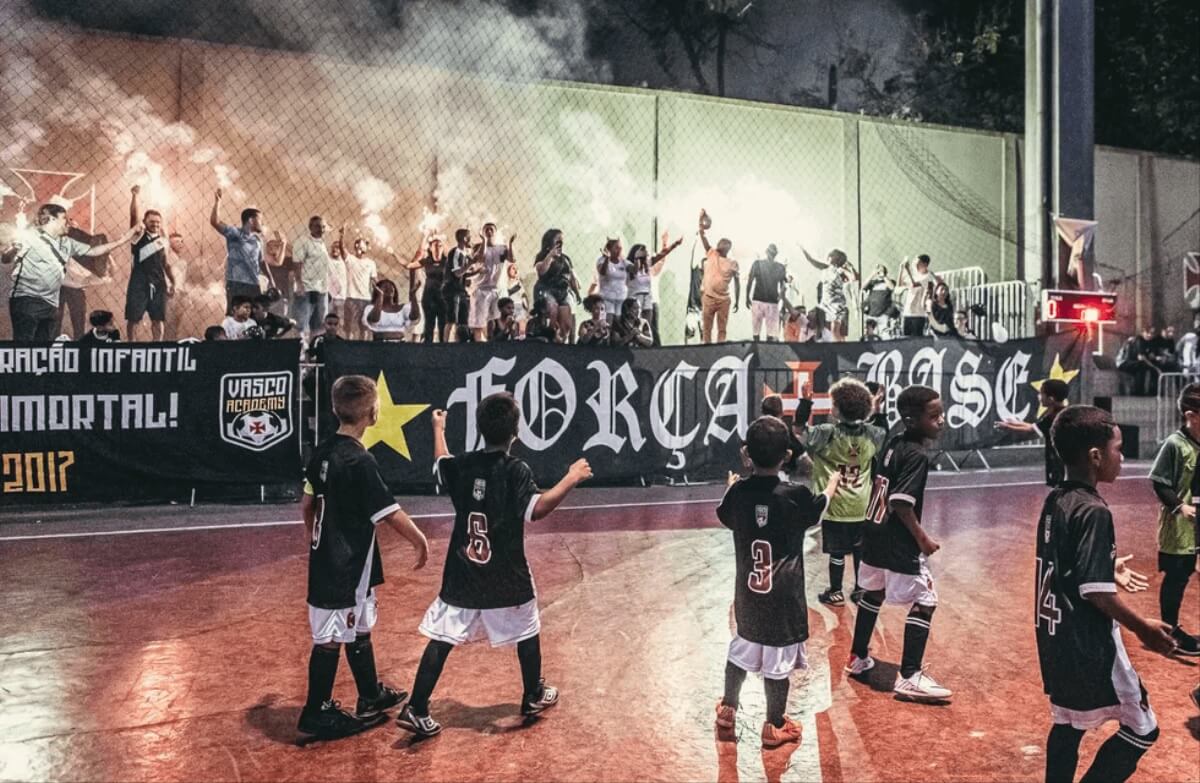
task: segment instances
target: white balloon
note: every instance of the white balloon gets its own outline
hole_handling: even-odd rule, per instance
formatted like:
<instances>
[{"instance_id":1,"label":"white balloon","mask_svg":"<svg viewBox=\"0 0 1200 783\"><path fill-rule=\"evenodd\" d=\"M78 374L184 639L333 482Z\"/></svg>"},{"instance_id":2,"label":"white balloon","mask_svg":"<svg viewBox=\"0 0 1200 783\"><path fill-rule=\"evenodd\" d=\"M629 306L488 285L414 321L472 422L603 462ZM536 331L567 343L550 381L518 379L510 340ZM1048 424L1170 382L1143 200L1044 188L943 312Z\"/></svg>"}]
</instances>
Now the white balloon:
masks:
<instances>
[{"instance_id":1,"label":"white balloon","mask_svg":"<svg viewBox=\"0 0 1200 783\"><path fill-rule=\"evenodd\" d=\"M1005 343L1009 338L1009 334L1006 328L999 322L994 322L992 328L993 340L997 343Z\"/></svg>"}]
</instances>

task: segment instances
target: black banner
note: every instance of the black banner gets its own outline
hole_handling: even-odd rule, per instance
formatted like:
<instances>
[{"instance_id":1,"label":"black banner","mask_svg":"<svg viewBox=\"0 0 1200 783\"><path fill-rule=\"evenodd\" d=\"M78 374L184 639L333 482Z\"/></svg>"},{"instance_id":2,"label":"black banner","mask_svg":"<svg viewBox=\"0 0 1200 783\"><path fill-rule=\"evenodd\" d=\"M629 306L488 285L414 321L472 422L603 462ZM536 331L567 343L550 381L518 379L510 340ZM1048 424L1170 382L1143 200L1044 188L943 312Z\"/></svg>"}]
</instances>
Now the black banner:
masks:
<instances>
[{"instance_id":1,"label":"black banner","mask_svg":"<svg viewBox=\"0 0 1200 783\"><path fill-rule=\"evenodd\" d=\"M192 487L266 484L297 481L300 469L297 370L299 346L296 341L249 341L187 344L118 343L93 347L67 342L44 345L0 343L0 503L169 499Z\"/></svg>"},{"instance_id":2,"label":"black banner","mask_svg":"<svg viewBox=\"0 0 1200 783\"><path fill-rule=\"evenodd\" d=\"M847 374L884 385L893 425L895 397L907 385L924 384L936 388L944 398L947 426L939 448L964 452L996 443L995 421L1010 418L1032 421L1038 413L1037 384L1052 376L1071 382L1077 374L1083 343L1070 334L1042 340L1011 341L1005 344L920 339L868 343L814 344L746 343L633 350L521 343L438 345L340 342L327 348L327 380L347 374L365 374L381 383L381 417L365 438L390 485L397 490L430 486L432 479L431 409L448 409L448 441L453 452L481 447L475 423L476 405L496 391L512 391L523 409L520 439L513 452L529 462L541 483L558 479L572 460L585 455L600 482L626 482L648 477L718 478L738 462L737 451L765 393L780 392L789 411L794 409L804 382L813 380L816 418L829 412L828 386Z\"/></svg>"}]
</instances>

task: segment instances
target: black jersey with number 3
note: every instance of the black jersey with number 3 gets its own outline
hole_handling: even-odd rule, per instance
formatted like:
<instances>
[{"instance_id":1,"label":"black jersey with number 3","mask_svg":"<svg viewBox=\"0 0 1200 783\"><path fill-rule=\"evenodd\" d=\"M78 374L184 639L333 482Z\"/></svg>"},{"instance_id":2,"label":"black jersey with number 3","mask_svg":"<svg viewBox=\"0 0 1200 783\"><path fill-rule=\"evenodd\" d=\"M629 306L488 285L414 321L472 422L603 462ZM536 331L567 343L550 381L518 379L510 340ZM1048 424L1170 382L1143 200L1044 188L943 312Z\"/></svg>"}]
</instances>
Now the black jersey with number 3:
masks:
<instances>
[{"instance_id":1,"label":"black jersey with number 3","mask_svg":"<svg viewBox=\"0 0 1200 783\"><path fill-rule=\"evenodd\" d=\"M1036 551L1035 616L1037 644L1044 689L1053 704L1069 709L1087 711L1119 703L1113 684L1113 670L1116 663L1118 632L1115 622L1085 598L1092 593L1115 593L1115 537L1111 513L1094 487L1068 480L1048 495L1039 518Z\"/></svg>"},{"instance_id":2,"label":"black jersey with number 3","mask_svg":"<svg viewBox=\"0 0 1200 783\"><path fill-rule=\"evenodd\" d=\"M438 459L436 467L439 480L447 489L457 513L446 559L440 596L445 603L462 608L486 609L516 606L534 599L534 588L524 549L524 524L530 521L539 493L530 468L524 461L499 451L477 451L463 455Z\"/></svg>"},{"instance_id":3,"label":"black jersey with number 3","mask_svg":"<svg viewBox=\"0 0 1200 783\"><path fill-rule=\"evenodd\" d=\"M375 525L400 508L380 475L376 461L357 439L346 435L336 434L317 447L305 471L306 484L305 491L316 498L315 523L312 531L308 580L308 603L316 608L337 609L355 606L368 589L383 582L381 557L375 542Z\"/></svg>"},{"instance_id":4,"label":"black jersey with number 3","mask_svg":"<svg viewBox=\"0 0 1200 783\"><path fill-rule=\"evenodd\" d=\"M895 573L920 574L920 549L915 539L899 517L890 507L892 501L911 505L918 520L922 518L923 500L929 467L929 459L921 438L906 432L892 438L876 456L873 489L867 512L868 522L864 537L863 562Z\"/></svg>"},{"instance_id":5,"label":"black jersey with number 3","mask_svg":"<svg viewBox=\"0 0 1200 783\"><path fill-rule=\"evenodd\" d=\"M808 487L781 481L775 476L750 476L729 487L717 510L719 521L733 532L737 565L734 607L738 635L745 640L764 645L781 647L802 642L808 638L807 611L803 557L804 531L819 522L827 502L826 495L814 495Z\"/></svg>"}]
</instances>

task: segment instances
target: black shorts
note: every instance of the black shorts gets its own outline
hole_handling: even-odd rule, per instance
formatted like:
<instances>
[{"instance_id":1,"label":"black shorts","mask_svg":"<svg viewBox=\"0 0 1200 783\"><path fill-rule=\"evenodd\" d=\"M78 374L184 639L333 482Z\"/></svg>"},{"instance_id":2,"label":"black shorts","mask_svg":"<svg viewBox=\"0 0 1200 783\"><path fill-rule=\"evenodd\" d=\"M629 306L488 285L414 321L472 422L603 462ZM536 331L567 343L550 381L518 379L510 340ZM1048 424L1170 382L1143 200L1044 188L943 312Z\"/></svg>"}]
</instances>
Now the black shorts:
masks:
<instances>
[{"instance_id":1,"label":"black shorts","mask_svg":"<svg viewBox=\"0 0 1200 783\"><path fill-rule=\"evenodd\" d=\"M167 299L165 285L152 283L142 280L131 279L127 292L127 297L125 309L125 320L132 323L140 322L145 315L149 315L151 320L161 322L166 320L166 309Z\"/></svg>"},{"instance_id":2,"label":"black shorts","mask_svg":"<svg viewBox=\"0 0 1200 783\"><path fill-rule=\"evenodd\" d=\"M568 304L569 292L569 288L565 287L548 287L539 284L535 285L534 294L535 300L543 298L560 306L564 306Z\"/></svg>"},{"instance_id":3,"label":"black shorts","mask_svg":"<svg viewBox=\"0 0 1200 783\"><path fill-rule=\"evenodd\" d=\"M851 522L840 522L822 519L822 551L827 554L834 555L842 555L861 552L865 525L865 521Z\"/></svg>"},{"instance_id":4,"label":"black shorts","mask_svg":"<svg viewBox=\"0 0 1200 783\"><path fill-rule=\"evenodd\" d=\"M442 295L445 309L444 313L445 323L450 325L467 324L469 316L470 297L464 289L447 289L443 288Z\"/></svg>"},{"instance_id":5,"label":"black shorts","mask_svg":"<svg viewBox=\"0 0 1200 783\"><path fill-rule=\"evenodd\" d=\"M1158 552L1158 571L1170 576L1186 581L1195 569L1198 555L1194 554L1181 555Z\"/></svg>"}]
</instances>

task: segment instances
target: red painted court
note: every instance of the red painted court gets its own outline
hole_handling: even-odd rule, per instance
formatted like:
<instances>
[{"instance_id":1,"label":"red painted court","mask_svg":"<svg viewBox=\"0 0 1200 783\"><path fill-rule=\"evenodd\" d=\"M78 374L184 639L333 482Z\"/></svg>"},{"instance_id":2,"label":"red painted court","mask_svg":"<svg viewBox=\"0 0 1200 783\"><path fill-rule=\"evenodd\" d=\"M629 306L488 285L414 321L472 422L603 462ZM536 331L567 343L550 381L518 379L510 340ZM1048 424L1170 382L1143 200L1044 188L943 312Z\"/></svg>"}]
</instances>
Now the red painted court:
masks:
<instances>
[{"instance_id":1,"label":"red painted court","mask_svg":"<svg viewBox=\"0 0 1200 783\"><path fill-rule=\"evenodd\" d=\"M446 728L440 736L417 744L390 723L348 740L300 747L295 726L304 694L310 642L304 600L306 544L297 506L178 507L9 515L0 533L0 601L6 616L0 650L0 780L377 780L944 781L1041 780L1049 717L1038 674L1032 621L1033 525L1046 489L1037 483L1038 470L932 476L924 520L943 547L931 560L941 600L926 658L935 677L956 692L952 704L940 707L898 703L890 694L903 631L903 609L884 608L872 653L881 662L866 685L842 674L853 625L854 605L830 610L814 600L828 578L816 539L808 561L810 671L794 675L790 711L806 728L801 744L763 753L758 736L765 704L759 679L746 681L736 743L717 743L712 724L729 636L733 565L731 537L714 519L721 487L581 490L550 518L533 526L526 546L542 604L544 675L562 691L562 703L532 725L519 720L520 679L514 650L472 646L452 653L430 708ZM424 642L415 627L438 588L449 521L449 500L419 497L405 505L431 537L433 556L424 572L411 572L408 545L387 531L380 532L387 582L380 590L380 620L373 637L382 678L408 691ZM1200 717L1187 696L1200 675L1195 659L1162 659L1125 634L1126 646L1151 695L1163 732L1133 780L1200 781ZM1102 490L1114 509L1120 554L1135 553L1133 568L1153 575L1155 499L1145 479L1126 479ZM1185 628L1200 629L1199 589L1193 580L1183 607ZM1157 616L1157 574L1148 592L1122 596L1142 612ZM352 706L354 682L343 664L334 695ZM1084 740L1081 770L1109 730ZM1126 465L1126 476L1145 475L1145 466Z\"/></svg>"}]
</instances>

